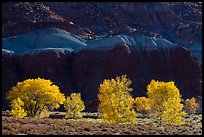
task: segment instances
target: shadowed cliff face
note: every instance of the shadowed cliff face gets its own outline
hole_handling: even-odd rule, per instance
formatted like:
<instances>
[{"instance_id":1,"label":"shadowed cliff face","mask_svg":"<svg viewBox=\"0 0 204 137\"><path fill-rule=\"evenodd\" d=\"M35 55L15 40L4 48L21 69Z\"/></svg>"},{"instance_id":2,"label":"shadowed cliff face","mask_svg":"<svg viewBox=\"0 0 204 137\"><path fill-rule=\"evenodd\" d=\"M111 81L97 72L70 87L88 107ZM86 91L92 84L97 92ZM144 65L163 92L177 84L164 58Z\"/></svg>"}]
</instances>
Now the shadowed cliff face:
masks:
<instances>
[{"instance_id":1,"label":"shadowed cliff face","mask_svg":"<svg viewBox=\"0 0 204 137\"><path fill-rule=\"evenodd\" d=\"M81 92L83 100L97 100L97 96L99 84L105 79L114 78L121 75L126 74L132 82L131 86L134 90L132 93L133 97L144 96L146 95L146 87L150 82L153 79L161 81L174 81L176 86L179 88L183 98L187 98L195 96L201 96L202 89L201 86L202 74L201 69L201 65L198 61L190 52L183 48L178 46L172 47L137 47L125 45L114 45L113 47L105 50L99 50L96 48L88 48L73 52L60 49L55 49L39 50L31 52L14 55L3 54L3 71L4 75L3 82L4 80L3 89L4 93L8 91L14 84L17 80L22 81L28 78L35 78L40 77L49 79L59 86L61 90L65 95L69 95L73 92ZM86 109L89 111L96 111L97 106L93 106ZM10 59L16 59L13 61Z\"/></svg>"},{"instance_id":2,"label":"shadowed cliff face","mask_svg":"<svg viewBox=\"0 0 204 137\"><path fill-rule=\"evenodd\" d=\"M82 50L74 54L74 59L72 67L73 78L79 88L87 92L88 93L92 91L98 92L98 85L102 82L104 78L112 78L126 73L133 83L132 86L134 90L132 95L139 96L146 94L146 87L150 82L153 79L165 81L175 81L176 85L180 87L182 95L186 97L194 95L199 94L201 95L201 91L192 88L193 82L191 81L196 81L199 83L201 79L201 64L194 58L190 52L180 47L157 47L159 48L151 47L142 48L134 47L130 47L122 45L117 45L116 47L110 50L102 51L86 50ZM196 92L189 92L193 90ZM91 87L86 86L90 85Z\"/></svg>"}]
</instances>

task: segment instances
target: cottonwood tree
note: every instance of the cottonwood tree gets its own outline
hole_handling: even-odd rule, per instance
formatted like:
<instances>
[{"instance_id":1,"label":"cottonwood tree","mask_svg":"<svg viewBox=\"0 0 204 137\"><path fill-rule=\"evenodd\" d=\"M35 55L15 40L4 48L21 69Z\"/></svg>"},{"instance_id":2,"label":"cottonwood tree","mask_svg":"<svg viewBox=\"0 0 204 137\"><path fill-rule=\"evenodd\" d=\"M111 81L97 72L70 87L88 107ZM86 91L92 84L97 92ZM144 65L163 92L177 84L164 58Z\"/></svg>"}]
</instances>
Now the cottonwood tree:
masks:
<instances>
[{"instance_id":1,"label":"cottonwood tree","mask_svg":"<svg viewBox=\"0 0 204 137\"><path fill-rule=\"evenodd\" d=\"M25 80L22 82L18 82L16 86L12 87L12 88L9 92L8 91L7 98L11 103L11 114L12 114L17 117L21 117L28 116L32 117L35 116L39 116L43 117L43 116L47 109L51 110L59 108L61 104L63 104L65 98L64 94L60 93L59 87L55 85L49 80L38 78L36 79L29 79Z\"/></svg>"},{"instance_id":2,"label":"cottonwood tree","mask_svg":"<svg viewBox=\"0 0 204 137\"><path fill-rule=\"evenodd\" d=\"M132 80L127 79L127 75L123 75L120 77L117 76L116 79L106 79L100 84L99 89L98 97L100 102L99 101L99 105L98 109L99 115L105 122L112 123L117 123L132 122L136 122L136 113L133 108L134 100L130 93L133 89L129 87L132 82L130 81Z\"/></svg>"},{"instance_id":3,"label":"cottonwood tree","mask_svg":"<svg viewBox=\"0 0 204 137\"><path fill-rule=\"evenodd\" d=\"M181 97L179 89L173 84L175 83L171 81L169 82L161 82L153 80L152 80L148 86L147 87L147 95L149 99L150 97L151 103L151 113L158 118L159 122L162 123L167 123L176 124L180 125L184 123L183 120L183 116L187 115L186 114L183 110L182 112L183 105L181 102Z\"/></svg>"}]
</instances>

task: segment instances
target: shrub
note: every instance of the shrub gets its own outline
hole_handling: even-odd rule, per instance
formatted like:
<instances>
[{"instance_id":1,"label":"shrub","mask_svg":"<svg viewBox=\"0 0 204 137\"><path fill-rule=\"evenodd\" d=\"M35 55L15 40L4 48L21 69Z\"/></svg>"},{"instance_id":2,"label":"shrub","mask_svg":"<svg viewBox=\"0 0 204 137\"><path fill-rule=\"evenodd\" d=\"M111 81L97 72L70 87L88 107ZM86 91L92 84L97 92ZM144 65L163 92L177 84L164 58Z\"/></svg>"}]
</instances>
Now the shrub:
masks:
<instances>
[{"instance_id":1,"label":"shrub","mask_svg":"<svg viewBox=\"0 0 204 137\"><path fill-rule=\"evenodd\" d=\"M65 110L67 110L65 117L66 118L72 118L76 119L77 118L81 118L82 116L81 110L82 112L85 108L84 102L83 102L81 98L81 94L79 93L72 93L71 95L67 97L66 101L64 102L64 106Z\"/></svg>"},{"instance_id":2,"label":"shrub","mask_svg":"<svg viewBox=\"0 0 204 137\"><path fill-rule=\"evenodd\" d=\"M24 102L22 102L20 98L18 98L11 101L11 107L12 111L11 109L11 114L18 118L22 118L26 116L27 114L27 112L23 109L24 107Z\"/></svg>"},{"instance_id":3,"label":"shrub","mask_svg":"<svg viewBox=\"0 0 204 137\"><path fill-rule=\"evenodd\" d=\"M199 108L199 104L197 102L196 104L196 99L194 97L190 99L186 99L185 101L184 110L189 114L193 114L197 112L195 111Z\"/></svg>"},{"instance_id":4,"label":"shrub","mask_svg":"<svg viewBox=\"0 0 204 137\"><path fill-rule=\"evenodd\" d=\"M174 85L174 82L161 82L153 80L152 80L150 84L147 87L147 96L150 98L151 102L151 114L152 114L158 118L160 123L164 122L169 123L181 125L183 122L182 117L186 115L186 114L183 110L182 112L183 104L181 104L181 97L179 89Z\"/></svg>"},{"instance_id":5,"label":"shrub","mask_svg":"<svg viewBox=\"0 0 204 137\"><path fill-rule=\"evenodd\" d=\"M145 97L139 97L135 98L135 100L136 110L144 116L147 117L147 116L151 109L150 104L150 99Z\"/></svg>"},{"instance_id":6,"label":"shrub","mask_svg":"<svg viewBox=\"0 0 204 137\"><path fill-rule=\"evenodd\" d=\"M58 86L51 84L53 83L49 80L41 79L42 78L38 78L36 79L28 79L22 82L18 82L16 86L12 87L12 89L8 92L7 97L8 100L11 101L11 112L14 116L18 117L18 115L19 115L26 116L24 115L23 115L23 109L27 115L28 116L43 116L46 109L50 109L59 108L61 103L62 105L65 99L64 95L59 90ZM18 112L17 109L20 106L22 110L18 109Z\"/></svg>"},{"instance_id":7,"label":"shrub","mask_svg":"<svg viewBox=\"0 0 204 137\"><path fill-rule=\"evenodd\" d=\"M136 121L136 114L133 108L134 100L130 94L129 92L133 91L132 90L132 88L129 88L130 84L132 83L131 80L127 79L125 74L120 77L116 77L116 79L106 79L100 84L99 89L98 97L100 102L99 103L99 107L98 109L99 115L105 122L112 123L134 122Z\"/></svg>"}]
</instances>

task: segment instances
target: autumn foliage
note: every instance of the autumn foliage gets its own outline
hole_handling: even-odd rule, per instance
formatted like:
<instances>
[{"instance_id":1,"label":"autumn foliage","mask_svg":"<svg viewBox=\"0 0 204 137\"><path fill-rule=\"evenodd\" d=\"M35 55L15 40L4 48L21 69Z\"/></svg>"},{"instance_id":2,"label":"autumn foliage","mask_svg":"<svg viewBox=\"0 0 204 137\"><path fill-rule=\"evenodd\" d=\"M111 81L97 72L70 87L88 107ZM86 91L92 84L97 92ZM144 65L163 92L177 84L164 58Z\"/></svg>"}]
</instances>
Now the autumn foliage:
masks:
<instances>
[{"instance_id":1,"label":"autumn foliage","mask_svg":"<svg viewBox=\"0 0 204 137\"><path fill-rule=\"evenodd\" d=\"M121 75L123 76L118 76L114 79L106 79L100 84L99 89L98 97L99 101L98 111L99 115L105 122L110 123L132 123L136 122L136 113L133 107L135 106L136 111L146 116L150 114L152 116L157 118L160 123L167 123L180 125L184 123L183 118L186 114L183 110L183 108L190 114L194 113L199 106L196 102L195 98L187 99L185 102L185 108L181 102L182 100L179 90L172 81L168 82L161 82L153 80L150 83L147 87L147 97L139 97L133 98L130 93L134 89L130 88L131 80L127 79L127 75ZM60 93L59 87L55 85L49 80L38 78L36 79L28 79L22 82L18 82L16 86L15 86L8 92L7 97L11 104L11 114L18 118L22 118L26 116L34 116L45 117L48 111L59 108L61 104L64 104L64 108L66 112L65 118L74 118L74 119L83 117L81 112L85 109L84 101L82 101L80 93L72 93L69 97L65 98L64 94Z\"/></svg>"},{"instance_id":2,"label":"autumn foliage","mask_svg":"<svg viewBox=\"0 0 204 137\"><path fill-rule=\"evenodd\" d=\"M132 82L129 79L128 80L126 75L122 75L121 77L116 77L116 79L106 79L100 84L99 89L98 97L100 102L99 101L99 106L98 111L100 116L105 122L112 123L134 122L136 121L136 114L133 108L134 100L130 94L130 93L133 89L129 87Z\"/></svg>"},{"instance_id":3,"label":"autumn foliage","mask_svg":"<svg viewBox=\"0 0 204 137\"><path fill-rule=\"evenodd\" d=\"M25 116L39 116L43 117L48 109L52 110L55 108L59 108L61 103L62 105L65 100L64 94L60 93L59 87L55 85L49 80L41 79L42 78L39 78L35 79L28 79L22 82L18 82L16 86L15 86L9 91L7 95L7 99L11 102L11 114L17 117L21 118Z\"/></svg>"},{"instance_id":4,"label":"autumn foliage","mask_svg":"<svg viewBox=\"0 0 204 137\"><path fill-rule=\"evenodd\" d=\"M158 119L162 124L162 122L166 123L179 124L177 125L183 124L183 119L182 119L186 114L183 110L182 112L183 105L181 102L181 97L179 89L173 84L175 83L171 81L169 82L161 82L153 80L152 80L148 86L147 87L147 95L148 97L151 101L151 114L156 117L160 119Z\"/></svg>"},{"instance_id":5,"label":"autumn foliage","mask_svg":"<svg viewBox=\"0 0 204 137\"><path fill-rule=\"evenodd\" d=\"M11 109L12 107L11 114L12 114L16 117L18 118L22 118L26 116L27 114L27 113L24 109L24 102L22 102L20 98L17 98L11 101Z\"/></svg>"},{"instance_id":6,"label":"autumn foliage","mask_svg":"<svg viewBox=\"0 0 204 137\"><path fill-rule=\"evenodd\" d=\"M195 111L199 108L199 104L197 102L196 104L196 99L194 97L190 99L186 99L185 102L184 108L188 114L193 114L197 112Z\"/></svg>"},{"instance_id":7,"label":"autumn foliage","mask_svg":"<svg viewBox=\"0 0 204 137\"><path fill-rule=\"evenodd\" d=\"M84 102L83 102L81 98L81 94L79 93L72 93L71 95L67 97L67 98L64 102L64 106L65 110L67 110L65 117L66 118L72 118L76 119L77 118L81 118L82 116L81 110L82 112L85 108Z\"/></svg>"},{"instance_id":8,"label":"autumn foliage","mask_svg":"<svg viewBox=\"0 0 204 137\"><path fill-rule=\"evenodd\" d=\"M136 110L144 116L147 116L151 109L150 103L150 99L145 97L139 97L135 98L135 100Z\"/></svg>"}]
</instances>

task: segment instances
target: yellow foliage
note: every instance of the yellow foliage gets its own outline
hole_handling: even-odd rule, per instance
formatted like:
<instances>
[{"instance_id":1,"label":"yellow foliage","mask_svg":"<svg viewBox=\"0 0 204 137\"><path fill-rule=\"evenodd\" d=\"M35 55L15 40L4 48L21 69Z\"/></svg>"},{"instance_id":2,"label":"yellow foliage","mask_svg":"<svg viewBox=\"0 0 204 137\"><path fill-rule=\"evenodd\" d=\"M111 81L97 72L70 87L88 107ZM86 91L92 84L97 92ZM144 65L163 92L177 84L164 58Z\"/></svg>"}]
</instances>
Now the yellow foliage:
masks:
<instances>
[{"instance_id":1,"label":"yellow foliage","mask_svg":"<svg viewBox=\"0 0 204 137\"><path fill-rule=\"evenodd\" d=\"M129 88L130 84L132 83L131 80L130 80L126 78L128 76L124 75L120 76L122 77L116 77L116 79L109 79L111 80L106 79L100 84L99 89L98 97L100 102L99 101L99 106L98 111L100 116L105 122L112 123L135 122L136 122L136 114L133 108L134 100L130 94L129 92L133 91L132 90L132 88Z\"/></svg>"},{"instance_id":2,"label":"yellow foliage","mask_svg":"<svg viewBox=\"0 0 204 137\"><path fill-rule=\"evenodd\" d=\"M11 109L11 114L18 118L22 118L26 116L27 114L25 110L23 109L24 105L24 103L20 100L22 99L18 98L11 101L11 107L12 111Z\"/></svg>"},{"instance_id":3,"label":"yellow foliage","mask_svg":"<svg viewBox=\"0 0 204 137\"><path fill-rule=\"evenodd\" d=\"M84 102L83 102L81 98L81 94L79 93L72 93L68 98L67 96L67 100L64 103L64 107L67 111L65 117L66 118L81 118L82 116L81 110L82 112L85 108Z\"/></svg>"},{"instance_id":4,"label":"yellow foliage","mask_svg":"<svg viewBox=\"0 0 204 137\"><path fill-rule=\"evenodd\" d=\"M16 86L15 86L9 91L7 95L7 99L11 101L17 99L15 98L20 98L20 99L24 104L23 108L27 113L28 116L39 116L44 109L48 108L52 109L57 108L59 108L60 104L64 104L63 103L65 99L64 94L60 93L59 87L55 85L53 85L51 81L39 78L35 79L28 79L22 82L18 82Z\"/></svg>"},{"instance_id":5,"label":"yellow foliage","mask_svg":"<svg viewBox=\"0 0 204 137\"><path fill-rule=\"evenodd\" d=\"M199 107L199 105L200 104L196 103L196 99L194 97L190 99L186 99L184 109L185 109L187 113L192 114L194 114Z\"/></svg>"},{"instance_id":6,"label":"yellow foliage","mask_svg":"<svg viewBox=\"0 0 204 137\"><path fill-rule=\"evenodd\" d=\"M185 123L183 121L183 116L184 116L187 114L183 111L181 111L183 107L183 104L176 102L178 103L174 103L177 101L174 99L169 99L169 100L164 102L163 105L164 109L162 114L161 115L162 122L163 121L167 123L176 124L180 125Z\"/></svg>"},{"instance_id":7,"label":"yellow foliage","mask_svg":"<svg viewBox=\"0 0 204 137\"><path fill-rule=\"evenodd\" d=\"M183 124L183 119L181 118L187 114L183 111L182 112L183 104L181 104L181 97L179 89L173 84L175 83L171 81L169 82L161 82L153 80L152 80L148 86L147 87L147 96L150 98L151 102L151 114L152 114L157 117L158 117L160 122L172 123L180 125Z\"/></svg>"},{"instance_id":8,"label":"yellow foliage","mask_svg":"<svg viewBox=\"0 0 204 137\"><path fill-rule=\"evenodd\" d=\"M150 111L151 110L150 103L150 99L145 97L138 97L134 99L136 100L135 101L136 109L137 111L144 115L147 115Z\"/></svg>"},{"instance_id":9,"label":"yellow foliage","mask_svg":"<svg viewBox=\"0 0 204 137\"><path fill-rule=\"evenodd\" d=\"M46 107L45 106L43 110L42 108L42 111L38 114L40 118L48 118L50 115L49 109Z\"/></svg>"}]
</instances>

